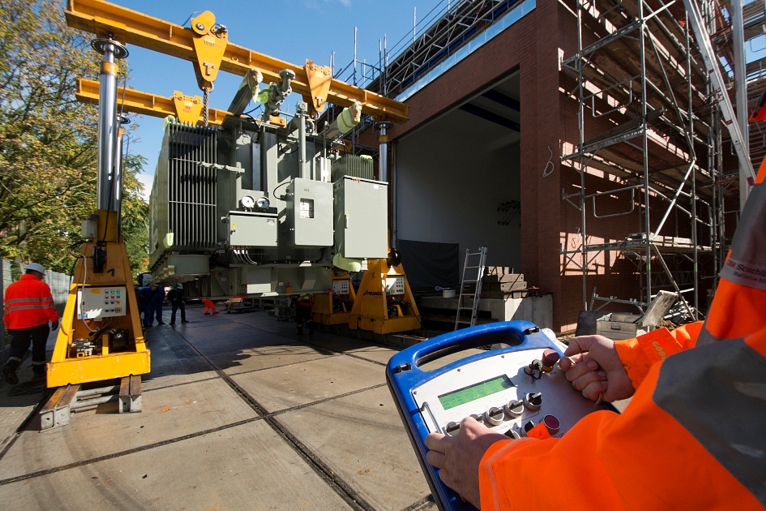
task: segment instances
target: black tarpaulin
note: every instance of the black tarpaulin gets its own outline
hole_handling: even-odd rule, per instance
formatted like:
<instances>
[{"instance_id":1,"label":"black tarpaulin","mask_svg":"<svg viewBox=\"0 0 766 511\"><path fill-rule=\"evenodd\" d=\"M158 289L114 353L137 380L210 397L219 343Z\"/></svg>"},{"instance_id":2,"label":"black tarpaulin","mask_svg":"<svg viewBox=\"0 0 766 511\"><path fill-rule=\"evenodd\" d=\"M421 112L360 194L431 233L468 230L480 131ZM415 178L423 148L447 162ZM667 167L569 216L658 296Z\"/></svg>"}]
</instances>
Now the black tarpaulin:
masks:
<instances>
[{"instance_id":1,"label":"black tarpaulin","mask_svg":"<svg viewBox=\"0 0 766 511\"><path fill-rule=\"evenodd\" d=\"M436 286L444 288L458 289L460 280L459 267L459 244L426 242L406 240L398 240L397 247L402 257L402 264L411 288L415 293L434 292Z\"/></svg>"}]
</instances>

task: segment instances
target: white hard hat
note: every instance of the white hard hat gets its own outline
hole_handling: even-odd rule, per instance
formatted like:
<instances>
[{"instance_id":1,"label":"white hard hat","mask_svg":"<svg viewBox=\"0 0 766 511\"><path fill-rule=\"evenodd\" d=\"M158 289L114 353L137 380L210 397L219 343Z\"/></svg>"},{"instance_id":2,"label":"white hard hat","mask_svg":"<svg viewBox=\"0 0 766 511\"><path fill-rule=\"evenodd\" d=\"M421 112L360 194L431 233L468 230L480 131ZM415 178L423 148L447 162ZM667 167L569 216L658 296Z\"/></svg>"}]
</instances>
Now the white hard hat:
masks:
<instances>
[{"instance_id":1,"label":"white hard hat","mask_svg":"<svg viewBox=\"0 0 766 511\"><path fill-rule=\"evenodd\" d=\"M25 271L34 271L39 273L44 274L46 273L46 269L40 264L36 263L31 263L27 265L26 266Z\"/></svg>"}]
</instances>

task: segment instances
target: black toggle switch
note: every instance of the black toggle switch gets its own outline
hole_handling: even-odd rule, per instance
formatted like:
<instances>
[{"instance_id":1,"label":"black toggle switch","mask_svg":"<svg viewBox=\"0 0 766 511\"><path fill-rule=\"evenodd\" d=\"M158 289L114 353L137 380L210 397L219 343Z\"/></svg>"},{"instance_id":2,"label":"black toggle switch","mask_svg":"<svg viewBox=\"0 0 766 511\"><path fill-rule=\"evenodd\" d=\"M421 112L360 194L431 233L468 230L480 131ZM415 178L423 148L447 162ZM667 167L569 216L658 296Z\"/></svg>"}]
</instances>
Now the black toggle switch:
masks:
<instances>
[{"instance_id":1,"label":"black toggle switch","mask_svg":"<svg viewBox=\"0 0 766 511\"><path fill-rule=\"evenodd\" d=\"M532 411L536 411L540 409L542 404L542 395L539 391L534 393L529 393L525 395L524 400L524 406L528 408L528 409Z\"/></svg>"},{"instance_id":2,"label":"black toggle switch","mask_svg":"<svg viewBox=\"0 0 766 511\"><path fill-rule=\"evenodd\" d=\"M488 425L495 426L499 425L503 422L504 414L503 409L498 407L490 407L485 413L485 421Z\"/></svg>"},{"instance_id":3,"label":"black toggle switch","mask_svg":"<svg viewBox=\"0 0 766 511\"><path fill-rule=\"evenodd\" d=\"M509 417L517 417L521 415L523 411L524 405L521 400L512 400L506 404L504 408Z\"/></svg>"},{"instance_id":4,"label":"black toggle switch","mask_svg":"<svg viewBox=\"0 0 766 511\"><path fill-rule=\"evenodd\" d=\"M536 426L535 422L532 420L530 420L526 423L525 423L520 432L522 436L526 437L528 432Z\"/></svg>"},{"instance_id":5,"label":"black toggle switch","mask_svg":"<svg viewBox=\"0 0 766 511\"><path fill-rule=\"evenodd\" d=\"M444 429L445 434L449 436L454 436L458 432L460 428L460 424L456 422L452 421L454 422L449 422Z\"/></svg>"}]
</instances>

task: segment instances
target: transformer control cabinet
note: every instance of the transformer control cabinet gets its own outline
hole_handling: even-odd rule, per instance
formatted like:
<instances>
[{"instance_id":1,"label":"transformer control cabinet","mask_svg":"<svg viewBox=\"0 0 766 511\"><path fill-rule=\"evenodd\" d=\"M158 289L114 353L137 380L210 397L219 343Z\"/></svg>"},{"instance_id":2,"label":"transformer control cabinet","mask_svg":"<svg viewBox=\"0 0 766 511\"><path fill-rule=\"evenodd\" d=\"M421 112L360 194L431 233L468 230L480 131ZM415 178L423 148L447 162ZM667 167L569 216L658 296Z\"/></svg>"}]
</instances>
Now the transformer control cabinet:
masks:
<instances>
[{"instance_id":1,"label":"transformer control cabinet","mask_svg":"<svg viewBox=\"0 0 766 511\"><path fill-rule=\"evenodd\" d=\"M100 319L108 317L125 316L128 308L126 288L123 285L113 287L89 287L77 289L77 319Z\"/></svg>"},{"instance_id":2,"label":"transformer control cabinet","mask_svg":"<svg viewBox=\"0 0 766 511\"><path fill-rule=\"evenodd\" d=\"M437 469L426 462L425 436L434 432L450 435L458 434L462 420L470 416L491 429L514 439L525 437L533 427L542 423L552 437L561 437L584 416L598 410L615 410L609 405L598 405L575 391L558 366L557 361L563 353L560 345L530 322L518 320L472 327L436 337L413 346L392 357L387 366L387 382L435 500L440 510L471 510L475 508L441 482ZM469 349L501 344L508 346L472 354L432 371L421 370L417 364L434 361L447 355Z\"/></svg>"},{"instance_id":3,"label":"transformer control cabinet","mask_svg":"<svg viewBox=\"0 0 766 511\"><path fill-rule=\"evenodd\" d=\"M329 183L300 178L295 178L286 186L287 218L287 223L291 233L293 246L300 247L319 247L332 246L334 237L333 226L333 185Z\"/></svg>"}]
</instances>

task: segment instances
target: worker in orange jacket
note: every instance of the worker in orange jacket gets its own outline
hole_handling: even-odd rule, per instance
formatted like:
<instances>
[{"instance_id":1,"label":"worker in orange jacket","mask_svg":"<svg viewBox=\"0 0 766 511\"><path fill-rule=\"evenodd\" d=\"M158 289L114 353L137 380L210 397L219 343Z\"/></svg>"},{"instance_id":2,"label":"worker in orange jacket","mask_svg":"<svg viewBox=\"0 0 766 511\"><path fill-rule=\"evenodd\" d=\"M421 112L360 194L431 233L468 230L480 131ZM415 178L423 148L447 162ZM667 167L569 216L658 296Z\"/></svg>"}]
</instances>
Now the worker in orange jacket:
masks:
<instances>
[{"instance_id":1,"label":"worker in orange jacket","mask_svg":"<svg viewBox=\"0 0 766 511\"><path fill-rule=\"evenodd\" d=\"M707 319L672 331L660 329L634 339L615 342L600 336L575 337L559 363L573 387L592 400L633 398L622 414L602 410L585 416L561 438L553 438L538 424L525 439L511 440L466 417L454 438L432 433L426 439L427 461L439 469L442 481L481 510L546 509L588 510L761 509L766 508L766 183L766 166L762 166L747 202L731 250L720 274L721 280Z\"/></svg>"},{"instance_id":2,"label":"worker in orange jacket","mask_svg":"<svg viewBox=\"0 0 766 511\"><path fill-rule=\"evenodd\" d=\"M32 344L32 366L36 378L45 376L46 352L46 343L50 331L48 322L50 321L54 330L58 327L59 320L49 286L43 281L46 269L41 265L36 263L27 264L25 274L17 281L8 286L5 293L3 320L11 335L11 345L9 357L3 371L7 383L12 384L18 383L17 369L21 363L24 354Z\"/></svg>"}]
</instances>

